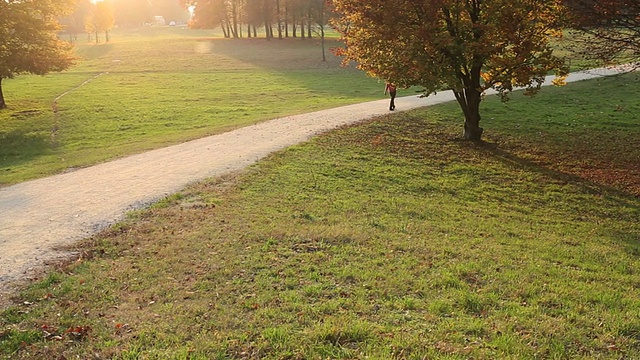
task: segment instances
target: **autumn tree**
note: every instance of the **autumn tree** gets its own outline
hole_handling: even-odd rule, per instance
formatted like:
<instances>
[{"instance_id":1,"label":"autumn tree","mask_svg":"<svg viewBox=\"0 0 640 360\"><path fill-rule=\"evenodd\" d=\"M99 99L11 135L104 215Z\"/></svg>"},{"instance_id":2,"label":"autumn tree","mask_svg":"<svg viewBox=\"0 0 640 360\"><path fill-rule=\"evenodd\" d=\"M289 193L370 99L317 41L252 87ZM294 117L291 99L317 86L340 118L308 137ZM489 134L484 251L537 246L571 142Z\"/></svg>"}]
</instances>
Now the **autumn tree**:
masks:
<instances>
[{"instance_id":1,"label":"autumn tree","mask_svg":"<svg viewBox=\"0 0 640 360\"><path fill-rule=\"evenodd\" d=\"M272 0L262 0L261 15L262 13L263 24L265 31L265 38L268 40L274 37L273 34L273 27L272 29L274 14L274 9L275 7Z\"/></svg>"},{"instance_id":2,"label":"autumn tree","mask_svg":"<svg viewBox=\"0 0 640 360\"><path fill-rule=\"evenodd\" d=\"M114 27L115 23L113 8L109 2L104 1L94 4L91 12L87 16L85 24L87 32L93 32L95 35L95 39L96 43L99 43L99 32L104 32L105 36L105 41L109 43L109 31Z\"/></svg>"},{"instance_id":3,"label":"autumn tree","mask_svg":"<svg viewBox=\"0 0 640 360\"><path fill-rule=\"evenodd\" d=\"M71 44L57 38L56 32L61 28L57 19L73 11L74 0L0 0L0 109L7 108L2 89L2 80L24 73L43 75L52 71L60 71L69 67L73 61Z\"/></svg>"},{"instance_id":4,"label":"autumn tree","mask_svg":"<svg viewBox=\"0 0 640 360\"><path fill-rule=\"evenodd\" d=\"M623 61L640 61L640 1L636 0L563 0L569 9L573 28L579 31L576 35L579 44L578 52L588 58L610 62L622 56Z\"/></svg>"},{"instance_id":5,"label":"autumn tree","mask_svg":"<svg viewBox=\"0 0 640 360\"><path fill-rule=\"evenodd\" d=\"M227 2L226 0L181 0L181 4L186 8L191 7L195 9L193 18L191 19L190 26L193 28L214 28L219 26L222 28L225 37L230 37L229 28Z\"/></svg>"},{"instance_id":6,"label":"autumn tree","mask_svg":"<svg viewBox=\"0 0 640 360\"><path fill-rule=\"evenodd\" d=\"M310 18L317 26L317 33L321 39L322 57L322 61L326 61L325 40L325 29L332 15L330 7L328 5L326 0L311 0L310 5Z\"/></svg>"},{"instance_id":7,"label":"autumn tree","mask_svg":"<svg viewBox=\"0 0 640 360\"><path fill-rule=\"evenodd\" d=\"M246 0L243 9L243 18L247 25L247 36L250 38L253 30L253 36L257 38L257 27L261 26L264 20L262 13L262 8L263 0ZM265 30L265 36L268 34Z\"/></svg>"},{"instance_id":8,"label":"autumn tree","mask_svg":"<svg viewBox=\"0 0 640 360\"><path fill-rule=\"evenodd\" d=\"M394 83L401 87L422 86L426 96L445 89L451 89L464 114L464 139L480 140L483 130L480 126L480 104L484 91L493 87L505 96L516 87L525 87L530 95L538 91L550 70L562 77L567 71L563 59L554 56L549 43L551 36L560 36L564 18L560 0L332 0L340 16L337 27L343 36L345 47L337 52L347 61L354 61L368 74Z\"/></svg>"},{"instance_id":9,"label":"autumn tree","mask_svg":"<svg viewBox=\"0 0 640 360\"><path fill-rule=\"evenodd\" d=\"M61 19L60 22L62 24L64 32L66 32L69 36L70 41L76 41L79 33L84 33L86 29L85 23L87 17L91 11L94 5L90 0L77 0L77 2L73 12Z\"/></svg>"}]
</instances>

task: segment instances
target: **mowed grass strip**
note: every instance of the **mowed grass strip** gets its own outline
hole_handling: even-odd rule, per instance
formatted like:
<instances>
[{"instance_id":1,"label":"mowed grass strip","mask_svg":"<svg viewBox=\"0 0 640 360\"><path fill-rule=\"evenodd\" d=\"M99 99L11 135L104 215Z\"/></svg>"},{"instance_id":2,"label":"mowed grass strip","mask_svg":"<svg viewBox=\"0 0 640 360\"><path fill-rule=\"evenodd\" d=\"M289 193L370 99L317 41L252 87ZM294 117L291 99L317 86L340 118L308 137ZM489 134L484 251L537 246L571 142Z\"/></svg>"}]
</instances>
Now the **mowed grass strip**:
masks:
<instances>
[{"instance_id":1,"label":"mowed grass strip","mask_svg":"<svg viewBox=\"0 0 640 360\"><path fill-rule=\"evenodd\" d=\"M9 108L0 112L0 186L87 166L111 159L230 130L269 119L381 98L383 85L352 67L340 67L340 59L328 51L331 46L340 46L336 39L326 39L327 62L322 61L319 39L304 40L290 39L267 41L263 39L245 39L233 40L214 37L212 32L167 27L114 32L108 44L79 43L77 47L78 65L66 71L45 76L20 76L2 82ZM57 102L57 113L52 110L53 100L66 93Z\"/></svg>"},{"instance_id":2,"label":"mowed grass strip","mask_svg":"<svg viewBox=\"0 0 640 360\"><path fill-rule=\"evenodd\" d=\"M635 193L571 173L575 167L567 160L594 162L615 155L623 162L611 162L612 172L638 154L635 112L613 111L609 108L627 100L623 85L638 83L632 75L548 89L548 97L529 99L517 96L507 105L487 100L484 111L489 142L478 144L460 141L460 117L447 105L379 118L363 125L340 129L272 156L243 173L203 182L172 196L80 246L81 259L49 274L15 298L15 304L0 313L0 347L3 358L218 359L576 359L633 359L640 353L640 200ZM550 109L552 99L584 99L596 86L601 92L570 113ZM572 126L571 116L588 118L595 108L604 115ZM577 149L589 148L580 159L563 156ZM601 139L624 139L599 147ZM537 126L544 119L557 125Z\"/></svg>"}]
</instances>

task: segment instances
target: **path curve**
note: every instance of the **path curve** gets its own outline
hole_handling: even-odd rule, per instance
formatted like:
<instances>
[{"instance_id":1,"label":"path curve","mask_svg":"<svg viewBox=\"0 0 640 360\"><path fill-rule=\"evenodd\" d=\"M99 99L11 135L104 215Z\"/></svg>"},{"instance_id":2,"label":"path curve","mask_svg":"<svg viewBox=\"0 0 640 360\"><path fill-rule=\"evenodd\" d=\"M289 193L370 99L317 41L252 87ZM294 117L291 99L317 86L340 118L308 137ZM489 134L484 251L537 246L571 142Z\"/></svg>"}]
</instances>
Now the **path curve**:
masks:
<instances>
[{"instance_id":1,"label":"path curve","mask_svg":"<svg viewBox=\"0 0 640 360\"><path fill-rule=\"evenodd\" d=\"M271 153L307 140L313 136L344 125L351 124L388 113L386 99L276 119L233 131L131 156L71 172L26 182L0 189L0 300L10 292L9 284L30 277L38 267L70 255L54 249L90 236L123 219L128 211L142 208L195 182L238 170L256 162ZM408 110L454 100L453 93L447 91L424 98L413 96L396 98L397 110ZM569 75L568 82L615 74L617 69L596 69Z\"/></svg>"}]
</instances>

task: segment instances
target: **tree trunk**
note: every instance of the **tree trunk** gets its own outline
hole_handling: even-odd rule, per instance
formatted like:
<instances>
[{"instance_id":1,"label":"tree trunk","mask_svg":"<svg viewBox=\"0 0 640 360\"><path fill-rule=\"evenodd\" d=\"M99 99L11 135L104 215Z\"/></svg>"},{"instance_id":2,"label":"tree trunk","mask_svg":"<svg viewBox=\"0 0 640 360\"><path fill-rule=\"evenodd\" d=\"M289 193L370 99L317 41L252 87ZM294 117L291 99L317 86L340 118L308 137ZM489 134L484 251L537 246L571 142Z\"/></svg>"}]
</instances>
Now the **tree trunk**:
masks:
<instances>
[{"instance_id":1,"label":"tree trunk","mask_svg":"<svg viewBox=\"0 0 640 360\"><path fill-rule=\"evenodd\" d=\"M483 88L481 85L481 73L483 62L481 58L474 57L471 68L463 68L458 73L458 78L463 85L461 90L454 90L454 94L465 116L464 131L463 135L465 140L480 141L484 130L479 126L480 122L480 103L482 99Z\"/></svg>"},{"instance_id":2,"label":"tree trunk","mask_svg":"<svg viewBox=\"0 0 640 360\"><path fill-rule=\"evenodd\" d=\"M0 78L0 109L5 109L7 106L5 102L2 87L2 78Z\"/></svg>"},{"instance_id":3,"label":"tree trunk","mask_svg":"<svg viewBox=\"0 0 640 360\"><path fill-rule=\"evenodd\" d=\"M232 2L232 30L233 38L238 38L238 15L237 6L236 2Z\"/></svg>"},{"instance_id":4,"label":"tree trunk","mask_svg":"<svg viewBox=\"0 0 640 360\"><path fill-rule=\"evenodd\" d=\"M473 120L465 119L464 128L464 139L474 141L481 141L482 134L483 132L483 128L479 127L479 117L477 120Z\"/></svg>"},{"instance_id":5,"label":"tree trunk","mask_svg":"<svg viewBox=\"0 0 640 360\"><path fill-rule=\"evenodd\" d=\"M288 15L288 8L285 4L284 23L285 37L288 38L289 38L289 32Z\"/></svg>"},{"instance_id":6,"label":"tree trunk","mask_svg":"<svg viewBox=\"0 0 640 360\"><path fill-rule=\"evenodd\" d=\"M221 28L223 32L224 38L229 38L229 37L227 30L226 25L223 21L220 25Z\"/></svg>"},{"instance_id":7,"label":"tree trunk","mask_svg":"<svg viewBox=\"0 0 640 360\"><path fill-rule=\"evenodd\" d=\"M271 34L270 29L271 31L271 25L269 24L267 19L265 19L265 29L264 27L265 34L265 39L269 41L271 40Z\"/></svg>"},{"instance_id":8,"label":"tree trunk","mask_svg":"<svg viewBox=\"0 0 640 360\"><path fill-rule=\"evenodd\" d=\"M280 4L279 0L276 0L276 12L277 22L278 30L277 28L278 34L278 38L281 39L283 38L282 29L282 22L280 14Z\"/></svg>"},{"instance_id":9,"label":"tree trunk","mask_svg":"<svg viewBox=\"0 0 640 360\"><path fill-rule=\"evenodd\" d=\"M325 42L325 36L324 29L324 25L321 25L320 27L321 31L321 35L322 53L322 61L325 62L326 62Z\"/></svg>"},{"instance_id":10,"label":"tree trunk","mask_svg":"<svg viewBox=\"0 0 640 360\"><path fill-rule=\"evenodd\" d=\"M454 94L465 116L464 129L464 134L463 132L464 139L474 141L480 141L482 136L483 130L479 125L480 121L479 105L481 100L481 93L475 88L471 89L465 89L461 91L454 91Z\"/></svg>"},{"instance_id":11,"label":"tree trunk","mask_svg":"<svg viewBox=\"0 0 640 360\"><path fill-rule=\"evenodd\" d=\"M226 33L223 28L223 33L225 33L225 37L225 38L229 38L233 36L233 38L237 38L237 33L233 31L232 24L232 20L230 17L228 12L227 11L224 15L224 19L222 20L226 29Z\"/></svg>"},{"instance_id":12,"label":"tree trunk","mask_svg":"<svg viewBox=\"0 0 640 360\"><path fill-rule=\"evenodd\" d=\"M292 37L295 38L297 37L297 20L295 12L294 13L292 19Z\"/></svg>"},{"instance_id":13,"label":"tree trunk","mask_svg":"<svg viewBox=\"0 0 640 360\"><path fill-rule=\"evenodd\" d=\"M324 23L325 25L324 18L324 13L325 9L324 6L324 2L322 2L318 13L318 21L317 21L320 28L320 32L322 49L322 61L324 62L326 61L325 46L325 38Z\"/></svg>"}]
</instances>

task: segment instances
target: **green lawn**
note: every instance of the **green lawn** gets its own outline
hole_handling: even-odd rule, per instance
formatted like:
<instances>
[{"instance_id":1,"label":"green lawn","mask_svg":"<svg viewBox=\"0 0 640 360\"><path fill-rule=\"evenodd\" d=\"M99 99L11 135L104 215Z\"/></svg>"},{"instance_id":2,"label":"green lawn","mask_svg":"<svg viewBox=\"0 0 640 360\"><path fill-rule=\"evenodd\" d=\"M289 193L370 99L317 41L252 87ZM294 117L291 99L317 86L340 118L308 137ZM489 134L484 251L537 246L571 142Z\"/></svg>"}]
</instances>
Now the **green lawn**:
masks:
<instances>
[{"instance_id":1,"label":"green lawn","mask_svg":"<svg viewBox=\"0 0 640 360\"><path fill-rule=\"evenodd\" d=\"M273 155L244 172L194 185L146 210L132 214L129 220L81 244L82 258L56 270L15 297L15 304L0 313L0 354L7 359L59 358L150 359L632 359L640 357L640 206L638 76L634 74L545 89L533 99L516 96L506 105L489 96L482 106L486 143L478 144L460 141L461 117L454 103L379 118L362 125L343 128Z\"/></svg>"},{"instance_id":2,"label":"green lawn","mask_svg":"<svg viewBox=\"0 0 640 360\"><path fill-rule=\"evenodd\" d=\"M43 76L21 76L3 81L4 93L10 109L0 111L0 186L90 165L118 157L193 139L281 116L311 111L382 98L382 85L352 67L340 67L340 60L328 51L329 47L339 45L335 39L327 39L328 61L321 62L321 48L319 39L305 40L224 39L209 31L167 27L113 32L109 44L92 44L81 38L77 47L78 61L76 66L64 72ZM54 113L51 106L55 98L66 93L58 102L58 112Z\"/></svg>"},{"instance_id":3,"label":"green lawn","mask_svg":"<svg viewBox=\"0 0 640 360\"><path fill-rule=\"evenodd\" d=\"M0 187L79 168L116 158L190 140L273 118L381 98L383 85L352 67L340 67L340 60L328 50L340 44L334 36L326 40L327 62L321 62L320 39L288 39L267 41L263 39L221 39L219 31L191 30L181 27L147 27L134 30L117 30L111 33L111 42L96 44L80 36L77 43L77 65L66 71L45 76L20 76L2 81L9 108L0 112ZM579 61L571 61L573 70L590 64ZM64 94L58 101L57 112L52 111L53 100ZM399 96L413 94L413 90L401 90Z\"/></svg>"}]
</instances>

